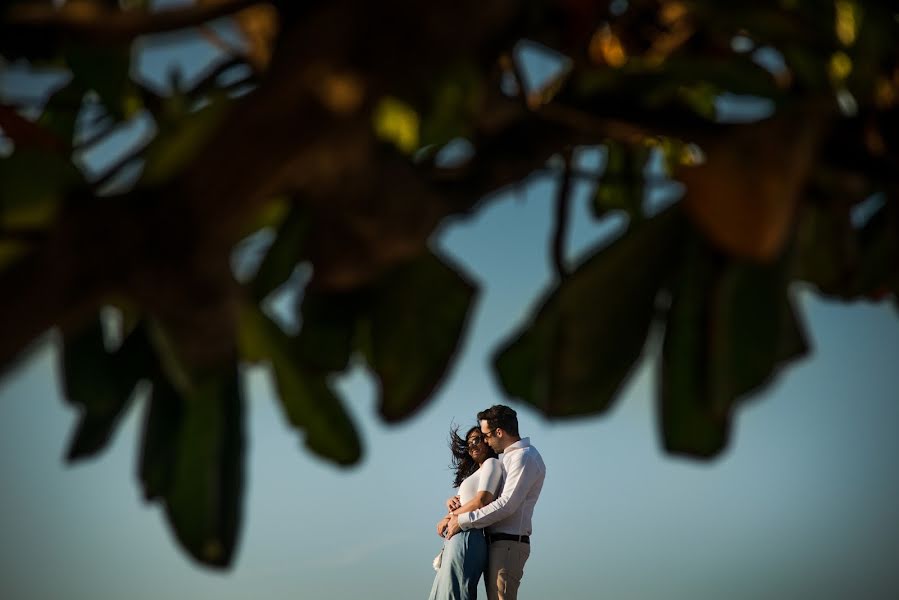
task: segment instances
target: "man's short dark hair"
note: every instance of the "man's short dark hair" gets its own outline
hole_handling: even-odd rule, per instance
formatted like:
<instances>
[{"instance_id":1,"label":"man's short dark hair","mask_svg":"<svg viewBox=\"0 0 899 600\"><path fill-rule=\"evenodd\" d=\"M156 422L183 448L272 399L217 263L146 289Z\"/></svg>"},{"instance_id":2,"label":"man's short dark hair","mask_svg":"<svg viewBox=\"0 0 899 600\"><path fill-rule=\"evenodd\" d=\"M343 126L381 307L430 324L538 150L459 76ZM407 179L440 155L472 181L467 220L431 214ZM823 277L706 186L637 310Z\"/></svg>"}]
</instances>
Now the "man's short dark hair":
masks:
<instances>
[{"instance_id":1,"label":"man's short dark hair","mask_svg":"<svg viewBox=\"0 0 899 600\"><path fill-rule=\"evenodd\" d=\"M477 417L479 421L486 420L490 429L500 428L511 435L519 437L518 423L516 411L509 407L504 405L494 405L487 409L478 413Z\"/></svg>"}]
</instances>

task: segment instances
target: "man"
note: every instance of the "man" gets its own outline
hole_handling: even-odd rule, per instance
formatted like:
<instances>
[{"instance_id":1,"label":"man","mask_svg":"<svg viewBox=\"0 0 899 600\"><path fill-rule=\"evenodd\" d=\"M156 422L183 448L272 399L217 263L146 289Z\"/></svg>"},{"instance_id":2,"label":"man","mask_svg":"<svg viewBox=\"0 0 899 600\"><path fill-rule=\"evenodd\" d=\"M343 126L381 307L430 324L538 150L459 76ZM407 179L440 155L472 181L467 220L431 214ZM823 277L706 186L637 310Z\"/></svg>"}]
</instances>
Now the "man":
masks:
<instances>
[{"instance_id":1,"label":"man","mask_svg":"<svg viewBox=\"0 0 899 600\"><path fill-rule=\"evenodd\" d=\"M501 496L483 508L470 512L458 514L453 510L447 526L447 539L464 529L485 528L489 545L488 566L485 582L488 600L516 600L525 562L529 557L533 510L543 486L545 475L545 465L538 451L530 445L529 438L520 438L516 412L508 406L496 405L477 414L482 435L490 447L500 455L506 473Z\"/></svg>"}]
</instances>

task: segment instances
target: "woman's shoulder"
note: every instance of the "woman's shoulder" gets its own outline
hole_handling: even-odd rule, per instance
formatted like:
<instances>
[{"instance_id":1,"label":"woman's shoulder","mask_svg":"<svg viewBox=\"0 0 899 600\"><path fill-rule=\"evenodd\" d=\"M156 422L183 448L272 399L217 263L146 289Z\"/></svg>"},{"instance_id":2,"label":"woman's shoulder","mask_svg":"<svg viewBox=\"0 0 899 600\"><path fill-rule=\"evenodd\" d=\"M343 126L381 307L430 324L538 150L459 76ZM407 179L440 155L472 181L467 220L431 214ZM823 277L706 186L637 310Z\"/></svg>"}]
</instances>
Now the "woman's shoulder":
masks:
<instances>
[{"instance_id":1,"label":"woman's shoulder","mask_svg":"<svg viewBox=\"0 0 899 600\"><path fill-rule=\"evenodd\" d=\"M490 457L485 459L482 465L482 468L495 468L500 467L501 463L498 458Z\"/></svg>"}]
</instances>

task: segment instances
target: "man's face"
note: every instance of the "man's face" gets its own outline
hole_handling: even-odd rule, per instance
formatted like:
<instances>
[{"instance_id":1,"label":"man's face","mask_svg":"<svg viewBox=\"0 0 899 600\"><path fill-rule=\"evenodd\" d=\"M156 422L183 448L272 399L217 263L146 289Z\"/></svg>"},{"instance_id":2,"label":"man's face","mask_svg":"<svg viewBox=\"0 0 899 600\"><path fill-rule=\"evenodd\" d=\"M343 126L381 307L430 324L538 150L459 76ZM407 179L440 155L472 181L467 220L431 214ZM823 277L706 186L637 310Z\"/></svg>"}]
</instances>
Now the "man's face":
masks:
<instances>
[{"instance_id":1,"label":"man's face","mask_svg":"<svg viewBox=\"0 0 899 600\"><path fill-rule=\"evenodd\" d=\"M501 448L502 441L500 438L499 429L491 429L487 420L480 420L480 427L482 438L488 444L492 450L498 454L502 452L502 446Z\"/></svg>"}]
</instances>

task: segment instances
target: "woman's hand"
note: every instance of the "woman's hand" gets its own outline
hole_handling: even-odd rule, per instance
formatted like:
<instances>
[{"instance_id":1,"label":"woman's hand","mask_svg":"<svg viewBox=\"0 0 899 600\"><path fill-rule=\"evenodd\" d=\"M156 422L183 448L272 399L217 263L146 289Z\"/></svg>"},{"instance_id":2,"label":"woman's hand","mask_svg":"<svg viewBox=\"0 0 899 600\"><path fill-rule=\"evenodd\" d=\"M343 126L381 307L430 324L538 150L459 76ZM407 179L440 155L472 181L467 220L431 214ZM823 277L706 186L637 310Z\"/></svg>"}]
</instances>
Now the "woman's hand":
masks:
<instances>
[{"instance_id":1,"label":"woman's hand","mask_svg":"<svg viewBox=\"0 0 899 600\"><path fill-rule=\"evenodd\" d=\"M448 511L451 512L461 506L460 497L457 495L447 499L446 504Z\"/></svg>"},{"instance_id":2,"label":"woman's hand","mask_svg":"<svg viewBox=\"0 0 899 600\"><path fill-rule=\"evenodd\" d=\"M437 524L437 534L442 538L444 537L444 533L448 525L449 521L449 515L440 520Z\"/></svg>"}]
</instances>

